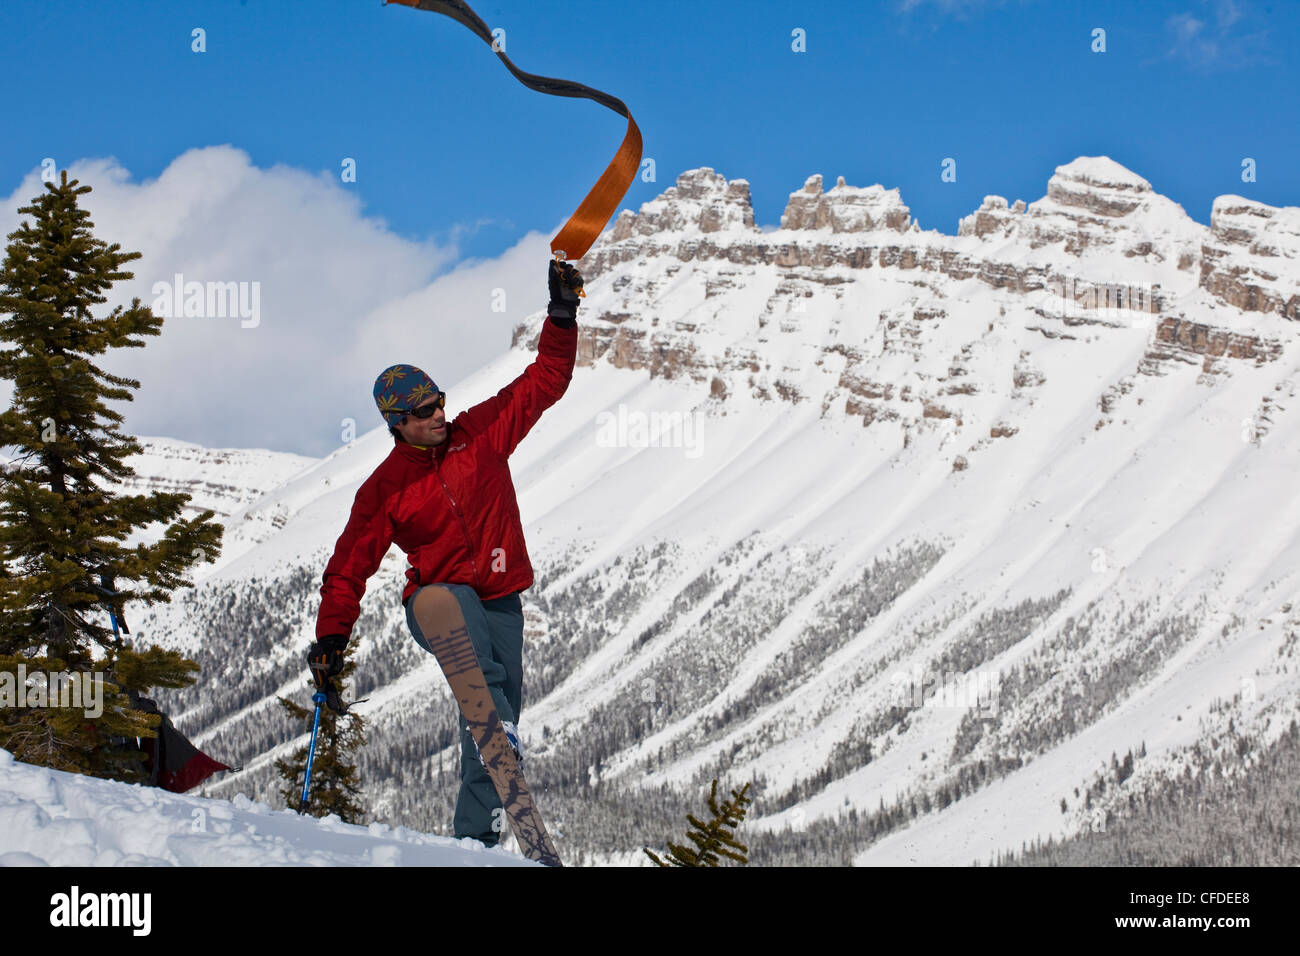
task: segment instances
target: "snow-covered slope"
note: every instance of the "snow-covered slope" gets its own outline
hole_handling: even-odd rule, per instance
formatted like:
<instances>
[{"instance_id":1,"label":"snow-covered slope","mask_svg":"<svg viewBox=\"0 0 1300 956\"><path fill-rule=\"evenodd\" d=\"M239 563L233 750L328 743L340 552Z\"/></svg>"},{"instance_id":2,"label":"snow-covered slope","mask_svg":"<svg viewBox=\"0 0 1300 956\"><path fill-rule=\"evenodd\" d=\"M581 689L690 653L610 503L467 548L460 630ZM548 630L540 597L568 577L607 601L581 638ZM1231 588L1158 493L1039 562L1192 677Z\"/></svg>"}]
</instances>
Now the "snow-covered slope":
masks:
<instances>
[{"instance_id":1,"label":"snow-covered slope","mask_svg":"<svg viewBox=\"0 0 1300 956\"><path fill-rule=\"evenodd\" d=\"M229 516L315 463L316 459L298 455L261 449L209 449L193 443L162 437L142 437L137 439L142 451L125 459L136 475L118 485L124 491L135 494L158 492L187 494L191 497L182 515L191 519L206 510L214 511L214 521L225 524ZM124 543L128 545L156 540L164 530L161 525L154 525L140 531Z\"/></svg>"},{"instance_id":2,"label":"snow-covered slope","mask_svg":"<svg viewBox=\"0 0 1300 956\"><path fill-rule=\"evenodd\" d=\"M610 861L676 832L713 777L757 784L749 829L765 859L966 863L1035 838L1091 825L1097 812L1074 793L1115 752L1146 746L1145 774L1233 721L1265 738L1285 726L1300 697L1291 654L1300 628L1300 498L1292 494L1300 447L1296 400L1300 211L1221 196L1207 230L1135 174L1104 157L1083 157L1058 168L1035 203L989 197L955 237L918 229L895 190L806 181L775 232L755 228L745 182L694 169L638 213L624 212L579 265L587 279L577 373L563 400L547 412L510 461L538 581L528 592L523 732L560 850ZM247 766L206 791L270 793L273 762L302 732L284 722L273 696L303 691L302 654L314 630L319 578L360 484L392 446L376 415L376 428L230 515L224 560L173 605L140 615L136 630L198 656L203 683L169 699L182 727L215 754ZM354 634L370 738L361 766L376 817L430 829L450 819L457 756L454 713L435 662L410 640L398 601L406 562L395 549L371 583ZM532 361L541 314L516 330L512 350L448 392L465 406L493 394Z\"/></svg>"},{"instance_id":3,"label":"snow-covered slope","mask_svg":"<svg viewBox=\"0 0 1300 956\"><path fill-rule=\"evenodd\" d=\"M211 449L178 439L146 436L135 438L142 451L124 458L124 463L134 471L134 477L117 483L118 490L128 494L187 493L191 498L181 514L186 518L192 518L207 510L213 511L215 521L225 524L232 513L240 511L269 491L279 487L290 478L317 463L317 459L294 454L260 449ZM124 543L128 546L156 541L165 529L159 523L140 530ZM0 453L0 471L9 466L13 459Z\"/></svg>"},{"instance_id":4,"label":"snow-covered slope","mask_svg":"<svg viewBox=\"0 0 1300 956\"><path fill-rule=\"evenodd\" d=\"M516 866L539 866L501 847L489 849L474 840L455 840L375 823L367 827L345 824L334 814L320 820L285 809L276 811L241 794L230 800L212 800L38 767L15 761L9 752L0 748L0 866Z\"/></svg>"},{"instance_id":5,"label":"snow-covered slope","mask_svg":"<svg viewBox=\"0 0 1300 956\"><path fill-rule=\"evenodd\" d=\"M146 436L135 438L142 451L123 460L135 473L134 477L116 484L119 490L134 494L157 492L190 494L191 498L183 514L190 518L206 510L212 510L218 522L315 463L317 459L294 454L260 449L211 449L178 439ZM0 453L0 470L11 463L11 457Z\"/></svg>"},{"instance_id":6,"label":"snow-covered slope","mask_svg":"<svg viewBox=\"0 0 1300 956\"><path fill-rule=\"evenodd\" d=\"M137 476L121 485L137 493L152 491L190 494L189 512L214 511L218 521L315 463L316 459L294 454L260 449L209 449L193 443L162 437L142 437L137 439L142 451L125 459Z\"/></svg>"}]
</instances>

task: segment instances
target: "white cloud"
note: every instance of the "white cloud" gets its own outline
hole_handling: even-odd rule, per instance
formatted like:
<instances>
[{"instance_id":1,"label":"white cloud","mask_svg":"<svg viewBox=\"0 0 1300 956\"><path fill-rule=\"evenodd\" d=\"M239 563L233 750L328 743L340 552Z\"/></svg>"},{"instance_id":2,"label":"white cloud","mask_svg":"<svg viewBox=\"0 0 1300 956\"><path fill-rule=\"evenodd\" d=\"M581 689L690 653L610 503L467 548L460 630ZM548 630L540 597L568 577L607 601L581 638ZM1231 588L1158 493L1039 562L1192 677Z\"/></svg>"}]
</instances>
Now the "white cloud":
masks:
<instances>
[{"instance_id":1,"label":"white cloud","mask_svg":"<svg viewBox=\"0 0 1300 956\"><path fill-rule=\"evenodd\" d=\"M68 176L94 187L80 202L91 213L96 237L144 255L127 266L136 278L114 285L104 311L135 296L151 305L156 281L171 283L176 272L193 281L259 283L260 315L256 327L243 327L239 317L171 317L144 349L116 349L98 361L106 371L140 380L134 401L114 403L129 433L175 437L213 447L260 447L322 456L340 445L343 418L356 419L358 435L382 423L370 397L374 379L385 366L399 362L417 364L445 388L508 349L512 325L545 306L549 237L532 231L496 260L458 263L457 237L482 226L481 222L454 228L446 244L405 239L390 232L382 220L365 216L356 189L332 176L286 167L256 168L245 152L227 145L190 150L175 159L157 179L138 183L111 157L71 163ZM0 229L7 236L20 222L17 212L44 188L35 169L0 207ZM506 312L492 312L493 289L506 291ZM0 400L11 401L11 383L0 381Z\"/></svg>"},{"instance_id":2,"label":"white cloud","mask_svg":"<svg viewBox=\"0 0 1300 956\"><path fill-rule=\"evenodd\" d=\"M1185 43L1191 40L1202 31L1205 25L1204 21L1198 19L1189 13L1182 13L1170 17L1167 22L1167 26L1173 34L1176 41Z\"/></svg>"},{"instance_id":3,"label":"white cloud","mask_svg":"<svg viewBox=\"0 0 1300 956\"><path fill-rule=\"evenodd\" d=\"M1170 41L1164 57L1182 60L1198 69L1235 68L1273 62L1268 54L1268 30L1262 29L1246 34L1237 28L1247 22L1246 14L1238 0L1200 0L1200 15L1189 11L1170 15L1164 23Z\"/></svg>"}]
</instances>

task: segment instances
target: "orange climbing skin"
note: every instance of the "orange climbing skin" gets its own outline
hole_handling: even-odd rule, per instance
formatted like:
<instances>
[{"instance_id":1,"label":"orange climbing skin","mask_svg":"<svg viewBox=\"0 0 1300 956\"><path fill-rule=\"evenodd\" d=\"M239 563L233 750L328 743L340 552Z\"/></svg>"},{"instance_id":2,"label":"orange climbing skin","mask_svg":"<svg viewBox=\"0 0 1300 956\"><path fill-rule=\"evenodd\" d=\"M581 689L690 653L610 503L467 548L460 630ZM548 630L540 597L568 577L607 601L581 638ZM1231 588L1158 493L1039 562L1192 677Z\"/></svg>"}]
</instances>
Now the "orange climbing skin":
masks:
<instances>
[{"instance_id":1,"label":"orange climbing skin","mask_svg":"<svg viewBox=\"0 0 1300 956\"><path fill-rule=\"evenodd\" d=\"M531 89L553 95L591 99L625 117L628 122L624 138L614 157L582 202L551 242L551 250L561 258L579 260L584 256L606 225L629 188L639 168L643 149L642 135L629 110L622 101L603 92L572 81L535 75L520 70L495 43L490 30L463 0L385 0L400 5L444 15L461 23L485 41L516 78Z\"/></svg>"}]
</instances>

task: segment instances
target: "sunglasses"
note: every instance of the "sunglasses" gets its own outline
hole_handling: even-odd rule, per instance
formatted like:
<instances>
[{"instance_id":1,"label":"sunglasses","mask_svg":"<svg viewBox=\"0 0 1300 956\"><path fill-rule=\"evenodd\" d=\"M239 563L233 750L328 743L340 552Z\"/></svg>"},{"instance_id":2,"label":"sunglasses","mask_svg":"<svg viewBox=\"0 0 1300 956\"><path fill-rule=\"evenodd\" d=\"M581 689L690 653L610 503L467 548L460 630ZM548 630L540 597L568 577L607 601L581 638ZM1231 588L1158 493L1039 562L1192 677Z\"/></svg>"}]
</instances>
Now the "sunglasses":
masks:
<instances>
[{"instance_id":1,"label":"sunglasses","mask_svg":"<svg viewBox=\"0 0 1300 956\"><path fill-rule=\"evenodd\" d=\"M403 414L411 416L418 419L426 419L432 416L436 409L445 407L446 393L441 391L436 394L437 396L435 401L415 409L404 410Z\"/></svg>"}]
</instances>

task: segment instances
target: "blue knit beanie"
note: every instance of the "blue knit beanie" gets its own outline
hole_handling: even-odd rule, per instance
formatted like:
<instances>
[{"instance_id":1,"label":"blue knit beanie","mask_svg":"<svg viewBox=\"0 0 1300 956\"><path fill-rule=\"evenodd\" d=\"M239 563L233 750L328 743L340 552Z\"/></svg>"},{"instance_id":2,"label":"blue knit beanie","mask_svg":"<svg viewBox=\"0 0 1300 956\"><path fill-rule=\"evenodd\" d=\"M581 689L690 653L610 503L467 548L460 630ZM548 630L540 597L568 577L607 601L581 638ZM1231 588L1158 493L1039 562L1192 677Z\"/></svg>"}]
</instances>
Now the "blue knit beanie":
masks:
<instances>
[{"instance_id":1,"label":"blue knit beanie","mask_svg":"<svg viewBox=\"0 0 1300 956\"><path fill-rule=\"evenodd\" d=\"M377 407L390 427L396 426L410 409L414 408L427 398L437 394L439 390L433 380L417 367L409 365L394 365L382 372L376 380L373 393Z\"/></svg>"}]
</instances>

